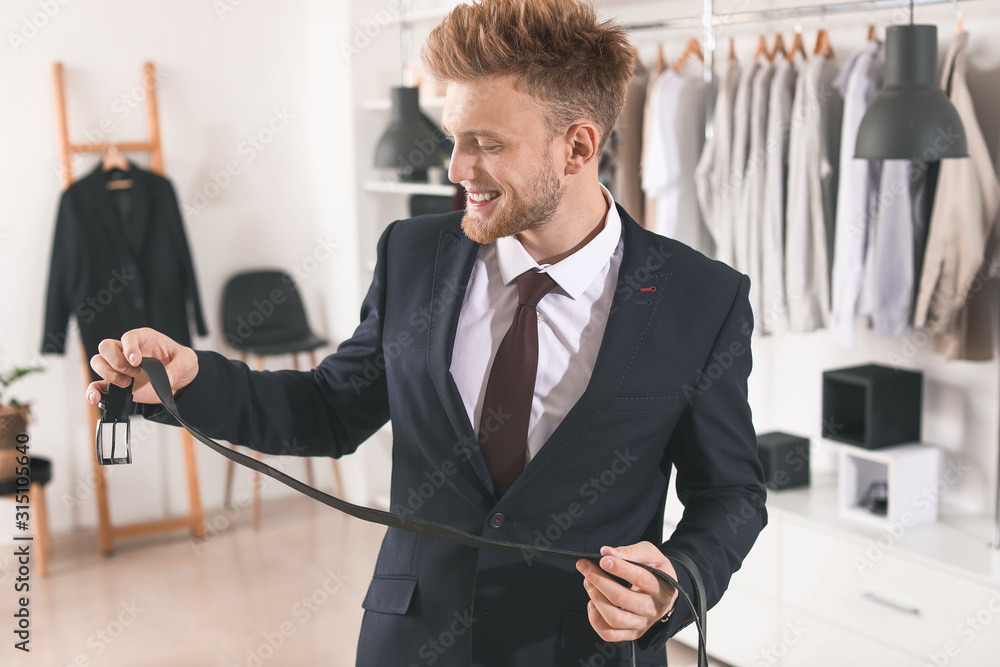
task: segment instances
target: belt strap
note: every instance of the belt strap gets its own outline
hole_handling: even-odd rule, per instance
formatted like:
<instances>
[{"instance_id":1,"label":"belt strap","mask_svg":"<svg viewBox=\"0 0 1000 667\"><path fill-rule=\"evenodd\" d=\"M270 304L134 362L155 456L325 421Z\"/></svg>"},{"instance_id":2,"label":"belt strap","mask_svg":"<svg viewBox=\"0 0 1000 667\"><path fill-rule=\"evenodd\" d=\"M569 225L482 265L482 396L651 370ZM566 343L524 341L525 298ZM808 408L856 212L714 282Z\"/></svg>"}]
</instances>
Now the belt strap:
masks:
<instances>
[{"instance_id":1,"label":"belt strap","mask_svg":"<svg viewBox=\"0 0 1000 667\"><path fill-rule=\"evenodd\" d=\"M166 372L161 362L153 357L146 357L139 363L166 412L194 437L208 447L232 461L270 477L311 498L358 519L410 532L439 538L473 548L522 554L527 551L536 556L565 560L587 559L598 565L601 555L551 548L546 548L486 538L466 532L445 524L422 519L410 518L384 511L353 504L312 487L256 459L221 445L182 418L176 405ZM674 587L692 611L699 636L698 667L708 667L706 647L706 601L704 584L697 566L687 555L671 549L665 549L664 555L687 572L695 588L693 602L673 577L653 567L632 561L627 561L643 568Z\"/></svg>"}]
</instances>

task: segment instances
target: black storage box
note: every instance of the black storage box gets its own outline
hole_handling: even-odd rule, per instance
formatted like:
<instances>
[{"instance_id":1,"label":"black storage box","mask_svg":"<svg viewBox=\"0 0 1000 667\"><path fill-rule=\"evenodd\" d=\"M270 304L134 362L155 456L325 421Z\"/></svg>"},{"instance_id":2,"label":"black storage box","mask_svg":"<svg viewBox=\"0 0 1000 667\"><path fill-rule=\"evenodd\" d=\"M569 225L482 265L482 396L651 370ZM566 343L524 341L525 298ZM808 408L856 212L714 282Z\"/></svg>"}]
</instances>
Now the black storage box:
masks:
<instances>
[{"instance_id":1,"label":"black storage box","mask_svg":"<svg viewBox=\"0 0 1000 667\"><path fill-rule=\"evenodd\" d=\"M758 455L764 470L765 484L769 490L782 490L810 485L810 443L809 439L781 432L770 432L757 435Z\"/></svg>"},{"instance_id":2,"label":"black storage box","mask_svg":"<svg viewBox=\"0 0 1000 667\"><path fill-rule=\"evenodd\" d=\"M827 371L823 375L822 435L826 438L869 449L874 449L904 443L919 442L921 437L922 373L873 364Z\"/></svg>"}]
</instances>

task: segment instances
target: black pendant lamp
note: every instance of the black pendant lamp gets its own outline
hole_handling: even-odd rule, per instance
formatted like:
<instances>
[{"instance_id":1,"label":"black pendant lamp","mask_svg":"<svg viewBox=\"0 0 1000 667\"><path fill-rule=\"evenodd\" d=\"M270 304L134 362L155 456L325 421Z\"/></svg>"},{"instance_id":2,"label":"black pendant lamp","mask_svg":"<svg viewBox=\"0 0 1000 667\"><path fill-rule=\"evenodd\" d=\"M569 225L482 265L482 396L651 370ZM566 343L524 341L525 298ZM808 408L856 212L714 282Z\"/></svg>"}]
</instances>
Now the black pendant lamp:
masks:
<instances>
[{"instance_id":1,"label":"black pendant lamp","mask_svg":"<svg viewBox=\"0 0 1000 667\"><path fill-rule=\"evenodd\" d=\"M427 181L427 167L440 165L441 161L438 156L440 149L439 137L435 137L434 127L428 123L419 106L419 89L415 87L396 87L391 90L391 121L377 143L375 154L375 168L396 169L401 181Z\"/></svg>"},{"instance_id":2,"label":"black pendant lamp","mask_svg":"<svg viewBox=\"0 0 1000 667\"><path fill-rule=\"evenodd\" d=\"M855 157L866 159L916 159L931 163L941 159L969 157L964 127L957 111L937 82L937 28L933 25L913 25L913 0L910 4L910 25L888 26L886 33L885 81L883 86L869 105L858 129Z\"/></svg>"}]
</instances>

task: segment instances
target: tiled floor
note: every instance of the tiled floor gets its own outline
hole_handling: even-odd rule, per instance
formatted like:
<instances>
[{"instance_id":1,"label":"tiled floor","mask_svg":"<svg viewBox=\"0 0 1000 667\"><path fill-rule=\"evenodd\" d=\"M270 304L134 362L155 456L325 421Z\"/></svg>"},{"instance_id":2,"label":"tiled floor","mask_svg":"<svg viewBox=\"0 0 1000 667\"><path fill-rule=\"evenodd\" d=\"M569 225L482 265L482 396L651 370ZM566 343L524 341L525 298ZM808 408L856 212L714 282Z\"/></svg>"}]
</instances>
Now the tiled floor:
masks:
<instances>
[{"instance_id":1,"label":"tiled floor","mask_svg":"<svg viewBox=\"0 0 1000 667\"><path fill-rule=\"evenodd\" d=\"M154 538L138 538L121 542L111 559L98 555L94 532L56 536L48 577L31 581L31 654L11 648L14 570L12 558L0 556L0 620L0 666L61 667L188 667L353 666L362 613L361 605L384 528L352 519L304 498L265 502L261 531L252 531L247 510L232 519L217 508L206 517L215 528L204 543L179 534ZM671 667L695 666L694 653L683 646L669 647Z\"/></svg>"}]
</instances>

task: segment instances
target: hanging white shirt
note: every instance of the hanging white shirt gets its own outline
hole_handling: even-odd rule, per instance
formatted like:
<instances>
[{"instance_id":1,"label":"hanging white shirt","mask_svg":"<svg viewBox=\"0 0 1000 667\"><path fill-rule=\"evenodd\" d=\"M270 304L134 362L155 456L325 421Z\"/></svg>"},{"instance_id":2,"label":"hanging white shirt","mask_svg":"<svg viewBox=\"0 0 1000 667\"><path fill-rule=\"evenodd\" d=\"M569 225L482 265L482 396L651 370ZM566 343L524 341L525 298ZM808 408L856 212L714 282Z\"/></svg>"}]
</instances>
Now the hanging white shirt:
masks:
<instances>
[{"instance_id":1,"label":"hanging white shirt","mask_svg":"<svg viewBox=\"0 0 1000 667\"><path fill-rule=\"evenodd\" d=\"M623 252L622 222L610 192L601 186L609 207L602 230L583 247L555 264L539 265L513 235L479 247L461 308L450 369L474 429L478 429L489 373L498 348L513 319L518 301L517 275L536 268L551 275L557 286L538 302L538 366L529 420L526 463L536 454L584 392L590 379L603 337L614 294Z\"/></svg>"},{"instance_id":2,"label":"hanging white shirt","mask_svg":"<svg viewBox=\"0 0 1000 667\"><path fill-rule=\"evenodd\" d=\"M916 260L918 245L922 250L930 214L925 203L928 165L907 160L884 160L882 165L877 212L869 233L859 310L870 318L872 327L879 335L894 336L906 334L912 330L913 308L918 270Z\"/></svg>"},{"instance_id":3,"label":"hanging white shirt","mask_svg":"<svg viewBox=\"0 0 1000 667\"><path fill-rule=\"evenodd\" d=\"M738 63L730 62L720 80L713 113L713 134L705 143L695 171L695 189L703 219L713 241L715 258L725 262L732 262L732 227L726 220L722 195L724 187L730 176L730 165L734 98L740 77L740 69Z\"/></svg>"},{"instance_id":4,"label":"hanging white shirt","mask_svg":"<svg viewBox=\"0 0 1000 667\"><path fill-rule=\"evenodd\" d=\"M733 111L733 134L730 159L730 173L727 179L721 186L724 234L728 236L727 243L729 249L727 253L728 259L719 258L744 274L747 270L746 261L746 248L742 242L741 217L743 181L748 158L750 139L750 123L753 83L761 64L755 61L742 71L736 93Z\"/></svg>"},{"instance_id":5,"label":"hanging white shirt","mask_svg":"<svg viewBox=\"0 0 1000 667\"><path fill-rule=\"evenodd\" d=\"M651 117L645 142L642 187L646 195L656 199L654 232L677 240L707 255L713 256L714 244L702 218L695 191L695 171L704 143L705 114L704 85L703 80L681 75L668 68L659 77L651 90L651 99L648 112Z\"/></svg>"},{"instance_id":6,"label":"hanging white shirt","mask_svg":"<svg viewBox=\"0 0 1000 667\"><path fill-rule=\"evenodd\" d=\"M831 339L841 346L853 348L856 340L855 326L865 267L865 259L870 226L876 213L882 161L854 158L857 132L865 112L881 85L880 42L871 41L852 55L842 69L835 83L844 96L844 112L840 153L840 172L837 202L834 254L832 273L832 306L830 330Z\"/></svg>"},{"instance_id":7,"label":"hanging white shirt","mask_svg":"<svg viewBox=\"0 0 1000 667\"><path fill-rule=\"evenodd\" d=\"M747 274L751 280L750 301L755 320L761 320L763 303L760 280L762 270L761 241L761 229L764 201L765 163L768 150L766 138L771 83L776 68L769 61L759 68L754 78L752 86L749 132L749 150L744 173L741 192L741 204L736 222L736 268Z\"/></svg>"},{"instance_id":8,"label":"hanging white shirt","mask_svg":"<svg viewBox=\"0 0 1000 667\"><path fill-rule=\"evenodd\" d=\"M786 271L786 287L790 329L799 332L810 332L828 325L830 314L830 270L832 258L836 187L843 99L832 83L838 70L831 60L816 56L808 63L797 82L789 149L789 172L787 188Z\"/></svg>"},{"instance_id":9,"label":"hanging white shirt","mask_svg":"<svg viewBox=\"0 0 1000 667\"><path fill-rule=\"evenodd\" d=\"M757 289L760 295L762 313L755 318L760 324L755 328L763 334L775 333L787 329L787 309L784 276L786 219L785 214L785 184L788 172L788 150L793 98L797 77L797 70L794 64L783 58L778 64L771 84L766 137L767 155L765 161L764 199L760 233L761 271Z\"/></svg>"}]
</instances>

